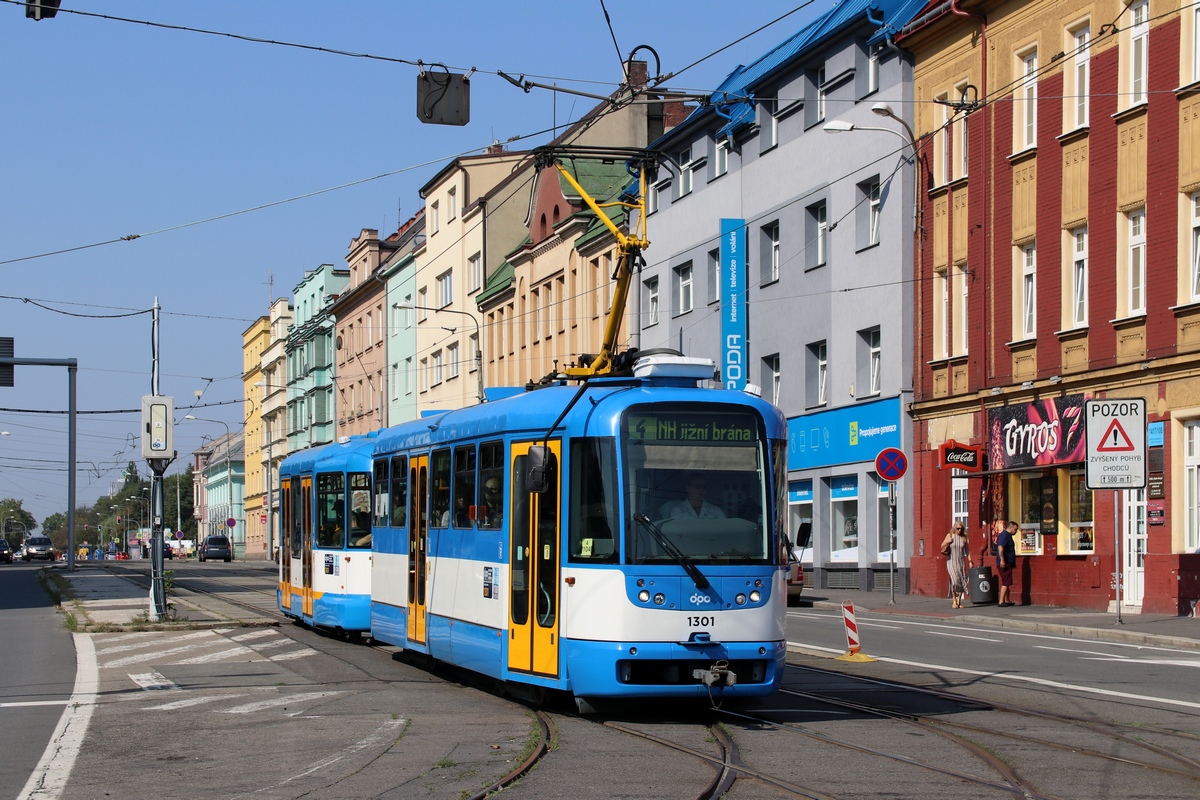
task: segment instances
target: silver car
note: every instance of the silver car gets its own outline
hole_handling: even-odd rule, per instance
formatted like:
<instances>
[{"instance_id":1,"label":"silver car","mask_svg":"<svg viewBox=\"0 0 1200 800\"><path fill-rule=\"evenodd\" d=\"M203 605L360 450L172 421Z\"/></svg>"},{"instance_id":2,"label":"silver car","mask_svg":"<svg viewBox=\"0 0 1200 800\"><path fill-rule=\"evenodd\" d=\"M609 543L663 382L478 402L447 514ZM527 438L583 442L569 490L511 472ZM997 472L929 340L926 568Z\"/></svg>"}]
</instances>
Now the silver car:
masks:
<instances>
[{"instance_id":1,"label":"silver car","mask_svg":"<svg viewBox=\"0 0 1200 800\"><path fill-rule=\"evenodd\" d=\"M36 559L43 559L51 561L55 561L56 555L53 545L49 537L41 536L35 536L27 538L24 545L24 551L23 560L27 562Z\"/></svg>"}]
</instances>

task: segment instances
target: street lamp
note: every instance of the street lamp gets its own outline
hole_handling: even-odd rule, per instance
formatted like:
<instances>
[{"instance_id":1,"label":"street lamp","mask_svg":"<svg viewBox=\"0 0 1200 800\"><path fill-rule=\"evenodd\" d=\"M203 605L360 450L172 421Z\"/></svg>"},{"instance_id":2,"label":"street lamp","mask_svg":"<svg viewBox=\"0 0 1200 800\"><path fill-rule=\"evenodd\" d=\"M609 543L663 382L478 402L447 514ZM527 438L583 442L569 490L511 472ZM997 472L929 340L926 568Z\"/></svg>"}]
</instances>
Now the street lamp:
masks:
<instances>
[{"instance_id":1,"label":"street lamp","mask_svg":"<svg viewBox=\"0 0 1200 800\"><path fill-rule=\"evenodd\" d=\"M920 165L920 154L917 141L913 131L909 124L895 114L890 105L884 102L877 102L871 106L871 111L878 116L890 118L898 122L904 129L904 133L892 128L860 125L844 120L833 120L823 125L823 130L827 133L840 133L856 131L873 131L889 133L902 139L910 146L912 153L911 160L917 168L916 179L919 187L914 191L913 214L914 236L917 232L919 199Z\"/></svg>"},{"instance_id":2,"label":"street lamp","mask_svg":"<svg viewBox=\"0 0 1200 800\"><path fill-rule=\"evenodd\" d=\"M225 451L225 477L228 489L228 499L229 517L233 512L233 487L230 452L232 444L232 436L228 424L220 420L201 418L188 414L183 419L220 424L224 426L226 430ZM231 556L235 550L235 539L230 530Z\"/></svg>"},{"instance_id":3,"label":"street lamp","mask_svg":"<svg viewBox=\"0 0 1200 800\"><path fill-rule=\"evenodd\" d=\"M475 357L478 385L478 400L480 404L485 402L483 367L481 347L480 324L478 318L470 312L447 308L429 307L406 302L407 303L393 303L393 309L407 309L458 314L470 318L474 324L476 333L475 338Z\"/></svg>"}]
</instances>

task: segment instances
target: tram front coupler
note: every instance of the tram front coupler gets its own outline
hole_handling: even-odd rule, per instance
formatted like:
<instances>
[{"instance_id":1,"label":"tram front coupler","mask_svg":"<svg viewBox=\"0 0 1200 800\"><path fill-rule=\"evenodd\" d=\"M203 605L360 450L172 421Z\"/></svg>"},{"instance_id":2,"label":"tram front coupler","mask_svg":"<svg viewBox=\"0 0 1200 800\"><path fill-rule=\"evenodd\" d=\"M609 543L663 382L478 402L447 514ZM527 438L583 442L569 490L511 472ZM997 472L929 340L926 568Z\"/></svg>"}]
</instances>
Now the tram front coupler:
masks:
<instances>
[{"instance_id":1,"label":"tram front coupler","mask_svg":"<svg viewBox=\"0 0 1200 800\"><path fill-rule=\"evenodd\" d=\"M737 675L729 667L727 661L722 660L717 662L707 669L693 669L693 678L700 680L707 686L733 687L737 682Z\"/></svg>"}]
</instances>

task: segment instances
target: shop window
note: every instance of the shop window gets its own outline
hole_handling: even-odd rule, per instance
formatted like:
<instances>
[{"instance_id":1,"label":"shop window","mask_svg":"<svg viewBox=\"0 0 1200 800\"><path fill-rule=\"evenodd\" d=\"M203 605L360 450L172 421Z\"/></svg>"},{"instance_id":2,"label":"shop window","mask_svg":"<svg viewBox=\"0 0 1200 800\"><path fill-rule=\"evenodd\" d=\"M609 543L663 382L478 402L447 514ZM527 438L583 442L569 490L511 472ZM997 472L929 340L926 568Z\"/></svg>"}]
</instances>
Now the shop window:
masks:
<instances>
[{"instance_id":1,"label":"shop window","mask_svg":"<svg viewBox=\"0 0 1200 800\"><path fill-rule=\"evenodd\" d=\"M813 561L813 543L812 539L813 515L813 493L811 480L793 482L789 484L789 520L786 533L795 545L796 556L802 563L811 565Z\"/></svg>"},{"instance_id":2,"label":"shop window","mask_svg":"<svg viewBox=\"0 0 1200 800\"><path fill-rule=\"evenodd\" d=\"M858 561L858 507L857 476L842 476L831 478L831 502L830 513L831 559L835 561Z\"/></svg>"},{"instance_id":3,"label":"shop window","mask_svg":"<svg viewBox=\"0 0 1200 800\"><path fill-rule=\"evenodd\" d=\"M895 558L890 555L892 550L891 538L892 534L891 515L891 510L888 481L879 479L877 496L878 514L878 532L877 551L880 561L890 561Z\"/></svg>"},{"instance_id":4,"label":"shop window","mask_svg":"<svg viewBox=\"0 0 1200 800\"><path fill-rule=\"evenodd\" d=\"M1040 555L1042 551L1042 533L1055 534L1057 527L1057 488L1054 473L1044 475L1039 473L1032 475L1022 475L1019 480L1019 533L1016 543L1016 555Z\"/></svg>"},{"instance_id":5,"label":"shop window","mask_svg":"<svg viewBox=\"0 0 1200 800\"><path fill-rule=\"evenodd\" d=\"M1068 552L1086 554L1094 551L1093 495L1086 485L1086 474L1082 472L1074 472L1069 475L1069 535Z\"/></svg>"}]
</instances>

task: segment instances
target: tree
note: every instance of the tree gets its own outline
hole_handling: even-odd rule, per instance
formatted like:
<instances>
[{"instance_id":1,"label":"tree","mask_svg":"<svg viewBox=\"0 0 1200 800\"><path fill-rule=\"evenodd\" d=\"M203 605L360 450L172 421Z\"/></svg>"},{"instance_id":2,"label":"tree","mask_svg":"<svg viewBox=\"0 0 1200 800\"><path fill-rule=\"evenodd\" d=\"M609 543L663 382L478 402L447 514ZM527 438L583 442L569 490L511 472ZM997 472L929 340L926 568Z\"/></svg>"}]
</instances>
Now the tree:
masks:
<instances>
[{"instance_id":1,"label":"tree","mask_svg":"<svg viewBox=\"0 0 1200 800\"><path fill-rule=\"evenodd\" d=\"M62 531L65 533L67 521L66 513L56 512L47 517L42 524L42 530L45 535L50 536L57 532Z\"/></svg>"},{"instance_id":2,"label":"tree","mask_svg":"<svg viewBox=\"0 0 1200 800\"><path fill-rule=\"evenodd\" d=\"M23 501L11 498L0 499L0 533L7 537L11 536L19 542L38 527L36 520L30 513L22 508Z\"/></svg>"}]
</instances>

